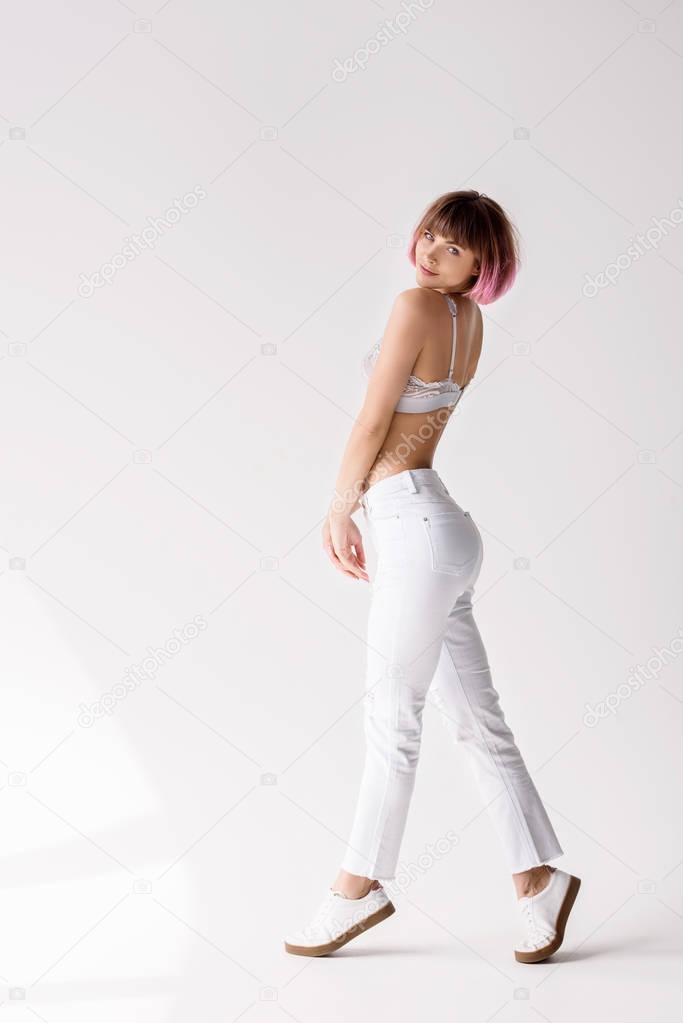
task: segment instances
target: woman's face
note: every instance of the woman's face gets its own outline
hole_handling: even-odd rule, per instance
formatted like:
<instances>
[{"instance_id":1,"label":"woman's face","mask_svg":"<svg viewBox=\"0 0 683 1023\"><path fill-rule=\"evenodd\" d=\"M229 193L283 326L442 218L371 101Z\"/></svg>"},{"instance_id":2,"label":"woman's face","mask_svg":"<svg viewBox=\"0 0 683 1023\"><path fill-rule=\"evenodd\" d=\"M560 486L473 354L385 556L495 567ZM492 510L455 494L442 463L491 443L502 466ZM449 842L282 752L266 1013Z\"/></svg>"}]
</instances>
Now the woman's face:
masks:
<instances>
[{"instance_id":1,"label":"woman's face","mask_svg":"<svg viewBox=\"0 0 683 1023\"><path fill-rule=\"evenodd\" d=\"M472 276L479 273L480 263L473 251L462 246L454 240L438 235L433 235L428 229L424 229L417 240L415 253L417 282L420 286L443 292L460 291L466 290Z\"/></svg>"}]
</instances>

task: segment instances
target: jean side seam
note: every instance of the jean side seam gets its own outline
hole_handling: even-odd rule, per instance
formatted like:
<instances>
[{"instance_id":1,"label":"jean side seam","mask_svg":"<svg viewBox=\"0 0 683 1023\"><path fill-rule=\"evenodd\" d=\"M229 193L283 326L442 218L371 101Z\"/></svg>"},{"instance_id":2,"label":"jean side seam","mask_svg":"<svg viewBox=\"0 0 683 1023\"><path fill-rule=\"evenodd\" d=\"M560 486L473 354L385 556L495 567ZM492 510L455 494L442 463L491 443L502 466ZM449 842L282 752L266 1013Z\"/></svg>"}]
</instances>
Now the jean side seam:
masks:
<instances>
[{"instance_id":1,"label":"jean side seam","mask_svg":"<svg viewBox=\"0 0 683 1023\"><path fill-rule=\"evenodd\" d=\"M510 786L509 780L503 764L498 762L498 752L494 755L487 741L477 715L473 710L466 688L463 684L446 637L445 642L458 684L462 692L475 723L481 739L490 756L492 762L497 770L514 808L520 829L525 839L532 856L538 859L538 853L529 828L520 806L513 787Z\"/></svg>"}]
</instances>

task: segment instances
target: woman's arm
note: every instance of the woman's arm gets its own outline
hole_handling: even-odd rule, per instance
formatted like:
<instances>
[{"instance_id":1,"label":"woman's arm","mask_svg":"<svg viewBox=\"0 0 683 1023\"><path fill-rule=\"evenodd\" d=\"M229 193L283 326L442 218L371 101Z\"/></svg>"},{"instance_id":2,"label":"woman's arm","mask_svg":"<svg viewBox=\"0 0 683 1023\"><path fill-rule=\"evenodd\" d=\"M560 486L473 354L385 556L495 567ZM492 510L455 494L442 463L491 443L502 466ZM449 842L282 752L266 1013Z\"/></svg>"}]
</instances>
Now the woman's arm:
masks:
<instances>
[{"instance_id":1,"label":"woman's arm","mask_svg":"<svg viewBox=\"0 0 683 1023\"><path fill-rule=\"evenodd\" d=\"M348 517L357 509L364 482L388 433L397 403L424 343L427 319L425 312L429 303L433 301L424 289L414 288L400 293L395 299L383 337L378 357L368 384L365 400L352 429L344 453L328 515L333 518Z\"/></svg>"},{"instance_id":2,"label":"woman's arm","mask_svg":"<svg viewBox=\"0 0 683 1023\"><path fill-rule=\"evenodd\" d=\"M397 296L382 338L381 347L370 378L363 405L355 421L341 462L327 516L327 523L332 529L333 550L329 556L335 565L335 556L350 572L354 564L347 551L341 550L341 546L349 547L347 523L356 530L351 517L358 506L366 478L391 426L397 403L403 392L415 362L424 344L427 304L432 301L422 287L413 287ZM324 528L323 535L328 537Z\"/></svg>"},{"instance_id":3,"label":"woman's arm","mask_svg":"<svg viewBox=\"0 0 683 1023\"><path fill-rule=\"evenodd\" d=\"M345 448L333 497L328 512L328 517L341 517L350 516L359 506L359 497L366 477L376 458L386 434L367 429L359 417L353 425Z\"/></svg>"},{"instance_id":4,"label":"woman's arm","mask_svg":"<svg viewBox=\"0 0 683 1023\"><path fill-rule=\"evenodd\" d=\"M323 528L323 543L334 566L347 575L368 580L361 534L351 516L358 506L367 476L388 433L397 403L424 343L427 318L425 314L426 304L432 301L422 289L414 288L400 293L395 300L383 337L381 348L369 381L364 403L351 431L343 456L333 496Z\"/></svg>"}]
</instances>

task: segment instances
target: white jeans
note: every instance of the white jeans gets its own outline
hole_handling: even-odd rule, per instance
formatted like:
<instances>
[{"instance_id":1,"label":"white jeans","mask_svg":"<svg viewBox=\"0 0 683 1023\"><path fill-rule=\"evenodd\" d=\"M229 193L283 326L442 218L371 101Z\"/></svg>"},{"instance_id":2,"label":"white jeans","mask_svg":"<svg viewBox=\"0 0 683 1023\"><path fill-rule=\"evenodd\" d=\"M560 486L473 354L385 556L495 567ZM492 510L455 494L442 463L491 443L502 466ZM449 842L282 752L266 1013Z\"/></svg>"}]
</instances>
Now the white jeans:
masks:
<instances>
[{"instance_id":1,"label":"white jeans","mask_svg":"<svg viewBox=\"0 0 683 1023\"><path fill-rule=\"evenodd\" d=\"M474 521L452 498L435 469L406 470L373 484L360 500L377 556L368 621L365 714L366 754L358 801L342 868L354 874L389 880L395 877L420 751L423 707L429 688L456 741L462 743L501 842L511 874L520 872L564 854L501 708L480 634L472 614L472 594L483 560L483 542Z\"/></svg>"}]
</instances>

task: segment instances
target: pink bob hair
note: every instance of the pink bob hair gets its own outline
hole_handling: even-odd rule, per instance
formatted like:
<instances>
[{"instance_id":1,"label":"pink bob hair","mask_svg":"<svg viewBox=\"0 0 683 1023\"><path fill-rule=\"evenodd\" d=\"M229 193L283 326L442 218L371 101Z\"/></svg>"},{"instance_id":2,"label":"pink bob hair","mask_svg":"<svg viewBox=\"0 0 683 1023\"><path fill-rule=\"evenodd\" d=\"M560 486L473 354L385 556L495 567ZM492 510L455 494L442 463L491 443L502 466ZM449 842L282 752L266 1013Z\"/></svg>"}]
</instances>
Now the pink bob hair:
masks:
<instances>
[{"instance_id":1,"label":"pink bob hair","mask_svg":"<svg viewBox=\"0 0 683 1023\"><path fill-rule=\"evenodd\" d=\"M495 200L474 190L462 190L447 193L434 200L424 212L413 232L407 256L416 267L416 244L424 230L429 229L432 234L452 239L473 252L480 262L480 270L463 293L478 304L489 304L501 297L512 287L521 264L519 236L516 228L504 210Z\"/></svg>"}]
</instances>

